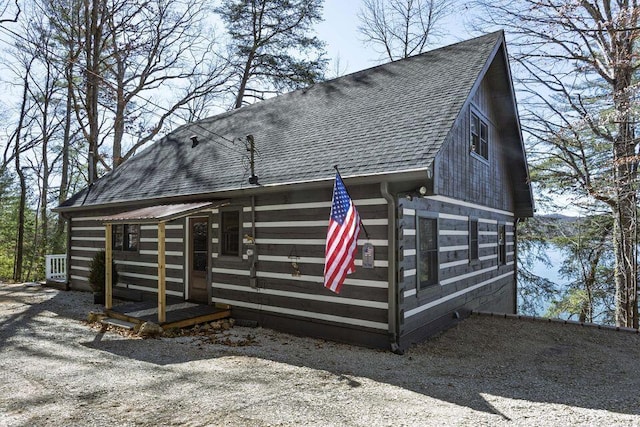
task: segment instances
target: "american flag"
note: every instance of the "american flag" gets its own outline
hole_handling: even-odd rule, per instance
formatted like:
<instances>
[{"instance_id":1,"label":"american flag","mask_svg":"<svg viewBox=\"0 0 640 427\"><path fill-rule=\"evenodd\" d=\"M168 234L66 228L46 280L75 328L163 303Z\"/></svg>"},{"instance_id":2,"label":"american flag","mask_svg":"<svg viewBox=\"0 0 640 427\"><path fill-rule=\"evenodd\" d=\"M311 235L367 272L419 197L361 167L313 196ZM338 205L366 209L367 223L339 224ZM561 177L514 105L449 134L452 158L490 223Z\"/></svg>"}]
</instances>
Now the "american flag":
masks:
<instances>
[{"instance_id":1,"label":"american flag","mask_svg":"<svg viewBox=\"0 0 640 427\"><path fill-rule=\"evenodd\" d=\"M350 197L338 172L335 179L331 212L326 244L324 278L324 286L334 292L339 294L347 274L355 272L355 261L357 249L357 241L360 230L360 217Z\"/></svg>"}]
</instances>

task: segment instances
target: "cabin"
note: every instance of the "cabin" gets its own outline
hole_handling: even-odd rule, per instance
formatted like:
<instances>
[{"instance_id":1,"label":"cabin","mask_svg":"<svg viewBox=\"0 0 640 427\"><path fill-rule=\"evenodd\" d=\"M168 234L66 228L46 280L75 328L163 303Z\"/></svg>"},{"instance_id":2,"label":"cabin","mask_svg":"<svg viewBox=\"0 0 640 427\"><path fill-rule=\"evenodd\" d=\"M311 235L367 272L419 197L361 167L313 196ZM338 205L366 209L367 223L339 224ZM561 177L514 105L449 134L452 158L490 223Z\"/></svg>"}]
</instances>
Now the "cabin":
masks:
<instances>
[{"instance_id":1,"label":"cabin","mask_svg":"<svg viewBox=\"0 0 640 427\"><path fill-rule=\"evenodd\" d=\"M516 313L516 246L518 221L533 215L534 209L526 159L503 32L496 32L324 82L177 128L57 207L68 223L68 281L72 289L88 289L88 267L93 254L106 248L120 275L117 287L141 291L162 303L165 297L229 309L233 317L286 332L399 351L442 330L474 310ZM324 253L336 164L367 231L359 233L356 272L348 276L339 295L323 288Z\"/></svg>"}]
</instances>

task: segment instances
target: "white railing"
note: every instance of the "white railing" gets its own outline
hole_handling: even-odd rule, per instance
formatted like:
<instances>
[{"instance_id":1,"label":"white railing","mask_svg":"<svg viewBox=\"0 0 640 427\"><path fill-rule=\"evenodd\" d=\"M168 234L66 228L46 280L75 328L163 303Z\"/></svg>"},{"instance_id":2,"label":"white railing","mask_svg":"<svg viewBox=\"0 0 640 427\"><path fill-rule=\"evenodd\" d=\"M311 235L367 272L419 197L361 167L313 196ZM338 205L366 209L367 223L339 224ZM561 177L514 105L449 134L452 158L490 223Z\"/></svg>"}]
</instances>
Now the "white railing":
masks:
<instances>
[{"instance_id":1,"label":"white railing","mask_svg":"<svg viewBox=\"0 0 640 427\"><path fill-rule=\"evenodd\" d=\"M67 277L67 254L56 254L54 255L46 255L46 280L64 281Z\"/></svg>"}]
</instances>

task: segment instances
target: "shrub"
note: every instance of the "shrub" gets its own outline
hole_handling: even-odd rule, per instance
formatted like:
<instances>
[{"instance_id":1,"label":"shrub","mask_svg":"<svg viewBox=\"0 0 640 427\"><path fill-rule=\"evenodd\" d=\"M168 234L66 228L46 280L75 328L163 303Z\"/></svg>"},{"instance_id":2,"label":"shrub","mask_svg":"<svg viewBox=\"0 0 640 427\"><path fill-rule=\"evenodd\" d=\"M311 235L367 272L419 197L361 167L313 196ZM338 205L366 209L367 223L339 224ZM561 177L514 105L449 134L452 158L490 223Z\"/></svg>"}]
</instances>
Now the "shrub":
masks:
<instances>
[{"instance_id":1,"label":"shrub","mask_svg":"<svg viewBox=\"0 0 640 427\"><path fill-rule=\"evenodd\" d=\"M105 266L106 256L105 251L99 251L93 258L90 265L89 281L94 292L104 292L105 284ZM118 275L115 264L112 259L112 286L116 285L118 281Z\"/></svg>"}]
</instances>

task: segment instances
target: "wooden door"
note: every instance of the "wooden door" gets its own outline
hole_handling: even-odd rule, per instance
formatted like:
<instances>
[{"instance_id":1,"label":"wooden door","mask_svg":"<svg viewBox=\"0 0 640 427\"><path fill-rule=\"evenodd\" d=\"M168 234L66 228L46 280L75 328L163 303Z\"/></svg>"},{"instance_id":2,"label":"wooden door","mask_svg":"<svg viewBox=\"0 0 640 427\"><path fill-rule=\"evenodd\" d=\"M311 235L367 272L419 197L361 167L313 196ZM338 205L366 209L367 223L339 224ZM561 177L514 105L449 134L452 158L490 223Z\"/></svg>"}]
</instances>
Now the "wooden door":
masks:
<instances>
[{"instance_id":1,"label":"wooden door","mask_svg":"<svg viewBox=\"0 0 640 427\"><path fill-rule=\"evenodd\" d=\"M189 278L188 282L189 290L189 300L198 302L209 303L207 276L208 262L210 256L209 251L209 224L207 218L189 218L189 264Z\"/></svg>"}]
</instances>

